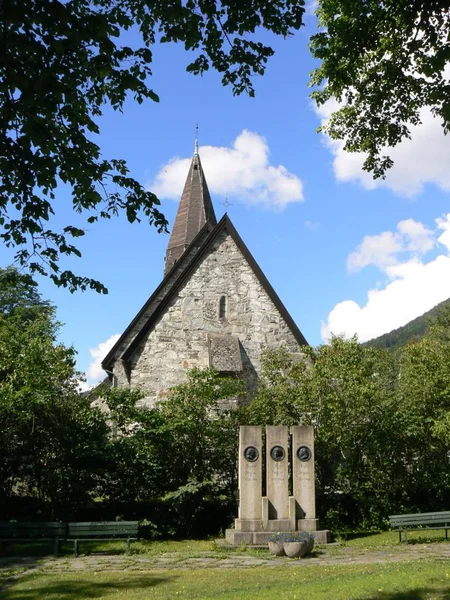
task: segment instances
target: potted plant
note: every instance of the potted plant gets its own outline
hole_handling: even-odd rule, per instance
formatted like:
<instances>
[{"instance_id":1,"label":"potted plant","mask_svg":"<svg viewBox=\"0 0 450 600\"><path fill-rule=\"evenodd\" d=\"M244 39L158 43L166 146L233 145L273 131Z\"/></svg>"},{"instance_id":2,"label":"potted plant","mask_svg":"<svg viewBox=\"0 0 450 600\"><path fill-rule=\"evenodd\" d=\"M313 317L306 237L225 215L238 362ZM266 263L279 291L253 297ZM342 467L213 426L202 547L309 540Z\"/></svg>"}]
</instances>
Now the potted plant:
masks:
<instances>
[{"instance_id":1,"label":"potted plant","mask_svg":"<svg viewBox=\"0 0 450 600\"><path fill-rule=\"evenodd\" d=\"M314 546L314 542L315 540L313 532L299 531L301 532L280 532L272 535L269 539L268 543L270 552L278 556L286 555L291 558L301 558L310 554Z\"/></svg>"},{"instance_id":2,"label":"potted plant","mask_svg":"<svg viewBox=\"0 0 450 600\"><path fill-rule=\"evenodd\" d=\"M269 551L273 554L277 556L284 556L285 554L283 543L283 533L277 533L272 535L269 539L268 543Z\"/></svg>"},{"instance_id":3,"label":"potted plant","mask_svg":"<svg viewBox=\"0 0 450 600\"><path fill-rule=\"evenodd\" d=\"M304 534L308 532L292 532L286 533L283 537L283 545L284 551L287 556L291 558L300 558L306 555L308 549L309 543L309 536Z\"/></svg>"},{"instance_id":4,"label":"potted plant","mask_svg":"<svg viewBox=\"0 0 450 600\"><path fill-rule=\"evenodd\" d=\"M307 539L308 545L306 555L312 554L310 553L312 552L314 545L315 541L315 537L313 532L301 532L307 535Z\"/></svg>"}]
</instances>

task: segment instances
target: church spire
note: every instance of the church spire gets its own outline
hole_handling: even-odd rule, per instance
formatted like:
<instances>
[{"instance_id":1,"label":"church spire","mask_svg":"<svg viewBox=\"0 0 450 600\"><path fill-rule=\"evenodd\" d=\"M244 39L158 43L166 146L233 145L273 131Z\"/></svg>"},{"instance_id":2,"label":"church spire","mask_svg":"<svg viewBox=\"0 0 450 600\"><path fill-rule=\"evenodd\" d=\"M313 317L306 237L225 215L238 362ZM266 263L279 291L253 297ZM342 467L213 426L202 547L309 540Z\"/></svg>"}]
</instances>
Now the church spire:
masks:
<instances>
[{"instance_id":1,"label":"church spire","mask_svg":"<svg viewBox=\"0 0 450 600\"><path fill-rule=\"evenodd\" d=\"M166 253L164 275L168 272L207 222L214 226L217 222L198 152L198 138L196 133L194 153L171 234Z\"/></svg>"}]
</instances>

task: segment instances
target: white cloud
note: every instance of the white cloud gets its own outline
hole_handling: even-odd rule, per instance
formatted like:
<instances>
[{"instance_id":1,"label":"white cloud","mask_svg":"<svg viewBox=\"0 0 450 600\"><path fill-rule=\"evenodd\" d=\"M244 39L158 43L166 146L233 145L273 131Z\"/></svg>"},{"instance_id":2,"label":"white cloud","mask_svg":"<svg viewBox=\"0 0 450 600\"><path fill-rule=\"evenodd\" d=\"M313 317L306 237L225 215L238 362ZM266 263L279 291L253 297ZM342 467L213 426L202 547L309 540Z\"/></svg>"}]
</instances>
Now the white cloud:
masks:
<instances>
[{"instance_id":1,"label":"white cloud","mask_svg":"<svg viewBox=\"0 0 450 600\"><path fill-rule=\"evenodd\" d=\"M378 235L370 236L366 236L358 248L349 255L347 262L347 269L351 272L358 271L369 265L374 265L384 270L388 266L397 262L397 255L402 249L401 243L397 235L390 231L386 231Z\"/></svg>"},{"instance_id":2,"label":"white cloud","mask_svg":"<svg viewBox=\"0 0 450 600\"><path fill-rule=\"evenodd\" d=\"M93 385L89 383L86 381L78 380L78 391L81 393L88 391L93 388Z\"/></svg>"},{"instance_id":3,"label":"white cloud","mask_svg":"<svg viewBox=\"0 0 450 600\"><path fill-rule=\"evenodd\" d=\"M422 254L431 249L434 245L434 235L432 231L427 228L421 223L412 219L407 219L398 223L396 232L386 231L380 234L371 236L366 236L358 248L349 255L347 263L347 267L350 272L356 272L369 265L373 265L385 271L390 267L398 264L400 253L410 252Z\"/></svg>"},{"instance_id":4,"label":"white cloud","mask_svg":"<svg viewBox=\"0 0 450 600\"><path fill-rule=\"evenodd\" d=\"M399 232L407 242L406 249L413 252L424 253L431 249L434 245L433 232L427 228L422 223L410 218L399 222L397 228Z\"/></svg>"},{"instance_id":5,"label":"white cloud","mask_svg":"<svg viewBox=\"0 0 450 600\"><path fill-rule=\"evenodd\" d=\"M404 140L396 147L387 149L386 153L394 160L394 167L387 172L386 180L374 180L371 174L363 171L362 167L365 156L360 153L348 153L343 150L344 143L325 137L325 143L334 157L333 166L336 179L342 182L357 182L368 190L385 187L402 196L412 197L421 193L425 185L431 183L446 191L450 191L450 136L444 135L440 120L434 117L429 109L422 109L420 113L422 124L415 126L411 126L411 139ZM322 125L326 124L332 112L339 107L337 101L331 101L319 108L314 107L315 112L319 115Z\"/></svg>"},{"instance_id":6,"label":"white cloud","mask_svg":"<svg viewBox=\"0 0 450 600\"><path fill-rule=\"evenodd\" d=\"M95 347L88 350L93 359L88 368L86 374L88 381L86 385L90 386L94 385L104 379L106 375L100 364L119 338L121 334L114 334L105 341L100 343Z\"/></svg>"},{"instance_id":7,"label":"white cloud","mask_svg":"<svg viewBox=\"0 0 450 600\"><path fill-rule=\"evenodd\" d=\"M285 208L287 204L303 200L303 184L298 176L290 172L282 165L275 166L268 163L270 150L264 137L244 129L237 137L231 147L201 146L199 151L209 189L212 194L232 197L245 203L280 210ZM179 200L185 183L191 159L175 157L162 167L148 188L162 198Z\"/></svg>"},{"instance_id":8,"label":"white cloud","mask_svg":"<svg viewBox=\"0 0 450 600\"><path fill-rule=\"evenodd\" d=\"M424 234L425 229L422 224L409 220L400 222L397 229L404 237L401 242L408 247L411 253L404 261L400 261L394 252L380 252L375 263L374 254L361 254L361 269L366 256L366 264L377 264L388 277L388 283L378 289L369 290L366 303L363 307L351 300L338 303L329 314L326 323L322 323L322 339L327 340L333 334L343 334L350 336L356 333L360 341L365 341L399 327L427 311L440 302L450 297L450 213L444 217L436 220L437 230L440 234L437 240L440 254L432 260L424 262L414 252L419 247L421 252L429 248L431 238L430 233ZM386 248L391 248L392 242L388 242ZM382 236L371 236L376 239ZM395 261L390 263L394 256Z\"/></svg>"}]
</instances>

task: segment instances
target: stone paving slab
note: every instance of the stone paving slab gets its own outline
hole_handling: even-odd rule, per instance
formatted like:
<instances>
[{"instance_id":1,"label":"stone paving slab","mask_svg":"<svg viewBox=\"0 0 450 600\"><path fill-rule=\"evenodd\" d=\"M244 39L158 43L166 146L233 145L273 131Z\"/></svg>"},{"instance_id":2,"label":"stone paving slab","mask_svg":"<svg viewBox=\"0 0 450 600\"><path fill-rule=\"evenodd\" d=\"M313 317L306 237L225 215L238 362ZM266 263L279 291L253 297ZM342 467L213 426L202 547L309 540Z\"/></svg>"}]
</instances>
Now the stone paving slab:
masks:
<instances>
[{"instance_id":1,"label":"stone paving slab","mask_svg":"<svg viewBox=\"0 0 450 600\"><path fill-rule=\"evenodd\" d=\"M170 553L153 556L137 555L89 555L76 557L40 558L11 558L1 557L0 562L0 571L21 568L43 572L89 572L112 571L145 571L175 569L188 570L211 568L227 569L231 568L276 567L280 566L307 567L311 565L366 564L371 563L395 562L435 558L450 559L450 543L392 546L382 550L369 550L353 547L345 547L320 551L305 559L289 559L285 557L268 558L233 554L213 556L209 552L193 557L188 557L175 553Z\"/></svg>"}]
</instances>

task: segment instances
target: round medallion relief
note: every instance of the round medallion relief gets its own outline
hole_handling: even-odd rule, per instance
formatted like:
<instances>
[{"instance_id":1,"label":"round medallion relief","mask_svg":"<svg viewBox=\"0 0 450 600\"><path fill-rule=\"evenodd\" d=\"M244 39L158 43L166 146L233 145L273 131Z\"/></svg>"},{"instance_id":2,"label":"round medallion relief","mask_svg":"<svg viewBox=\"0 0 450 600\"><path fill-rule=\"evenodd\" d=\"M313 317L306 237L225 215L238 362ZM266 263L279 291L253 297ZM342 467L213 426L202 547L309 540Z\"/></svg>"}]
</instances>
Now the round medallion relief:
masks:
<instances>
[{"instance_id":1,"label":"round medallion relief","mask_svg":"<svg viewBox=\"0 0 450 600\"><path fill-rule=\"evenodd\" d=\"M257 448L253 446L250 446L246 447L243 454L244 454L244 458L249 462L254 462L258 459L259 455L259 452Z\"/></svg>"},{"instance_id":2,"label":"round medallion relief","mask_svg":"<svg viewBox=\"0 0 450 600\"><path fill-rule=\"evenodd\" d=\"M276 445L271 448L270 455L273 460L277 462L279 462L283 460L285 456L285 451L282 446Z\"/></svg>"},{"instance_id":3,"label":"round medallion relief","mask_svg":"<svg viewBox=\"0 0 450 600\"><path fill-rule=\"evenodd\" d=\"M310 460L312 455L311 450L308 446L300 446L297 451L297 456L300 461L305 462L306 462Z\"/></svg>"}]
</instances>

